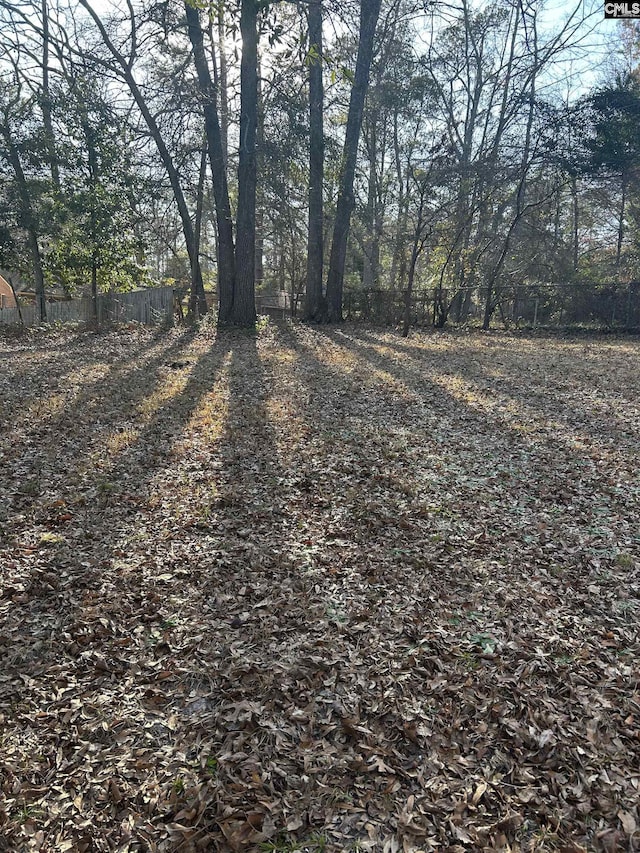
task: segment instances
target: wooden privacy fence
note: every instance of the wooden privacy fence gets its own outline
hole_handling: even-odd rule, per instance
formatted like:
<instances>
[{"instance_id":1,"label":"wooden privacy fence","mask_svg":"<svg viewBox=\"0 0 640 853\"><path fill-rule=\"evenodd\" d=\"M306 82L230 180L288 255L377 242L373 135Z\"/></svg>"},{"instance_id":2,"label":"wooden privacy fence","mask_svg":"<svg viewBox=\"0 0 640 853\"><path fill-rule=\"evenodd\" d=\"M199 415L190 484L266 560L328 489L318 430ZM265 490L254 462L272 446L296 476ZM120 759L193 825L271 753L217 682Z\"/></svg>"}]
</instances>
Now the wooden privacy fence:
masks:
<instances>
[{"instance_id":1,"label":"wooden privacy fence","mask_svg":"<svg viewBox=\"0 0 640 853\"><path fill-rule=\"evenodd\" d=\"M172 287L160 287L123 293L99 293L95 307L92 297L62 301L48 302L46 307L48 323L65 322L89 323L96 320L100 324L116 324L130 322L137 322L145 324L156 324L172 320L174 307L174 292ZM14 325L35 326L41 323L36 305L32 304L23 304L18 308L10 308L0 309L0 325Z\"/></svg>"}]
</instances>

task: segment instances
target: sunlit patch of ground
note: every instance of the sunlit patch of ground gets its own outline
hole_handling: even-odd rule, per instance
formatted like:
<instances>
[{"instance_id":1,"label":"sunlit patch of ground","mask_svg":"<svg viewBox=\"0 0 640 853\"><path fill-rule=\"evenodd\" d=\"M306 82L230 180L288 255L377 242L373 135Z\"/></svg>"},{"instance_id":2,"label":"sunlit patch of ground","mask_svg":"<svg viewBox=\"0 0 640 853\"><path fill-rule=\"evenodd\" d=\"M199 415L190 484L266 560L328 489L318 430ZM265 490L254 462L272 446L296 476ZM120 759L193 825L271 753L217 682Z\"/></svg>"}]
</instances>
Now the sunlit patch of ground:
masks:
<instances>
[{"instance_id":1,"label":"sunlit patch of ground","mask_svg":"<svg viewBox=\"0 0 640 853\"><path fill-rule=\"evenodd\" d=\"M130 329L103 335L62 333L0 340L0 496L0 851L249 851L640 850L639 527L640 343L633 339L553 339L474 334L400 335L350 326L313 329L282 323L258 331L154 333Z\"/></svg>"}]
</instances>

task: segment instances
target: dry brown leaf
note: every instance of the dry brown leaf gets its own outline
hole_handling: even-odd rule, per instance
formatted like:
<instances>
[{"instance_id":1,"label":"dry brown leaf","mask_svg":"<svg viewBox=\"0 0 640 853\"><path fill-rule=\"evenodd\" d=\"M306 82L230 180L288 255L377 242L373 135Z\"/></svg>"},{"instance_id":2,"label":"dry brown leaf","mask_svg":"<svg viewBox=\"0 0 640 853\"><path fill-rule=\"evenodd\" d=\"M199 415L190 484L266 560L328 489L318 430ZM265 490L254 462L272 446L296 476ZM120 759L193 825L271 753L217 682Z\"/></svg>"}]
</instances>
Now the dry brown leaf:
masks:
<instances>
[{"instance_id":1,"label":"dry brown leaf","mask_svg":"<svg viewBox=\"0 0 640 853\"><path fill-rule=\"evenodd\" d=\"M620 820L624 830L627 835L631 836L637 831L637 823L634 815L627 811L620 810L617 815Z\"/></svg>"},{"instance_id":2,"label":"dry brown leaf","mask_svg":"<svg viewBox=\"0 0 640 853\"><path fill-rule=\"evenodd\" d=\"M315 836L332 853L352 843L371 850L518 849L525 826L568 852L626 850L637 834L639 696L628 687L636 680L638 552L633 533L640 485L635 457L640 438L638 343L633 340L590 341L588 358L576 341L499 336L419 335L404 341L392 331L283 325L249 336L241 332L152 335L140 330L88 338L68 334L54 353L43 338L12 345L0 337L0 423L5 441L0 450L0 655L2 840L14 851L27 845L172 850L248 850L266 841L308 847ZM175 361L190 362L190 371L167 370Z\"/></svg>"}]
</instances>

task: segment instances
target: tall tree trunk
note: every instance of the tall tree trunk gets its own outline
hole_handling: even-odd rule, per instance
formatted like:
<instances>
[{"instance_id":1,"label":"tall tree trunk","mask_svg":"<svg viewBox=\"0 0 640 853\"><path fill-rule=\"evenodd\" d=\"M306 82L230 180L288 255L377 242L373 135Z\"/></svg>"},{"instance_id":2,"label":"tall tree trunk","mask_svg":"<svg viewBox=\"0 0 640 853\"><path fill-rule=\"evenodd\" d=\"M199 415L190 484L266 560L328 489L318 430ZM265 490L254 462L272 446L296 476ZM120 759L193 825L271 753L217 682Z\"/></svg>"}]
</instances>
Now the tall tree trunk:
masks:
<instances>
[{"instance_id":1,"label":"tall tree trunk","mask_svg":"<svg viewBox=\"0 0 640 853\"><path fill-rule=\"evenodd\" d=\"M198 10L188 2L184 2L189 36L192 47L199 87L203 98L203 109L210 164L211 168L215 200L217 233L219 324L225 324L232 320L235 291L235 263L232 219L226 172L226 158L218 115L216 93L211 77L204 47L204 41Z\"/></svg>"},{"instance_id":2,"label":"tall tree trunk","mask_svg":"<svg viewBox=\"0 0 640 853\"><path fill-rule=\"evenodd\" d=\"M626 171L623 171L621 183L621 197L618 221L618 225L616 249L615 266L617 271L620 268L622 249L624 238L624 220L626 209L626 202L627 178Z\"/></svg>"},{"instance_id":3,"label":"tall tree trunk","mask_svg":"<svg viewBox=\"0 0 640 853\"><path fill-rule=\"evenodd\" d=\"M531 156L533 131L536 105L537 83L537 74L540 68L539 61L536 19L534 11L533 22L529 35L533 59L533 63L528 93L529 109L527 120L521 163L521 172L514 201L515 210L513 219L507 231L503 246L493 270L487 280L487 290L482 330L489 330L492 315L499 301L496 297L497 283L510 249L513 234L525 211L525 198L527 187L527 181L532 160Z\"/></svg>"},{"instance_id":4,"label":"tall tree trunk","mask_svg":"<svg viewBox=\"0 0 640 853\"><path fill-rule=\"evenodd\" d=\"M360 0L360 18L359 41L354 82L351 92L340 178L340 186L334 225L327 282L327 298L328 318L331 323L342 320L343 285L348 237L352 210L355 204L353 188L359 139L365 99L368 86L375 32L382 0Z\"/></svg>"},{"instance_id":5,"label":"tall tree trunk","mask_svg":"<svg viewBox=\"0 0 640 853\"><path fill-rule=\"evenodd\" d=\"M572 264L573 272L577 274L579 263L579 199L578 190L577 177L574 173L571 177L570 187L572 202Z\"/></svg>"},{"instance_id":6,"label":"tall tree trunk","mask_svg":"<svg viewBox=\"0 0 640 853\"><path fill-rule=\"evenodd\" d=\"M322 10L321 0L313 0L308 8L309 48L308 54L309 80L309 115L310 119L309 160L309 205L306 296L304 314L306 320L320 320L325 312L322 290L323 268L323 224L324 141L323 118L324 102L323 79L323 55Z\"/></svg>"},{"instance_id":7,"label":"tall tree trunk","mask_svg":"<svg viewBox=\"0 0 640 853\"><path fill-rule=\"evenodd\" d=\"M225 29L224 16L224 3L219 1L217 12L218 41L219 47L219 81L221 134L224 162L226 167L228 153L228 131L229 117L228 94L228 82Z\"/></svg>"},{"instance_id":8,"label":"tall tree trunk","mask_svg":"<svg viewBox=\"0 0 640 853\"><path fill-rule=\"evenodd\" d=\"M398 118L398 111L396 107L393 116L393 141L394 161L398 190L398 205L393 246L391 265L389 276L389 285L391 290L395 291L400 254L404 249L404 238L406 227L404 184L403 168L400 153Z\"/></svg>"},{"instance_id":9,"label":"tall tree trunk","mask_svg":"<svg viewBox=\"0 0 640 853\"><path fill-rule=\"evenodd\" d=\"M276 244L278 253L278 261L277 265L278 271L278 283L280 291L286 291L286 257L285 238L282 221L279 226L279 230Z\"/></svg>"},{"instance_id":10,"label":"tall tree trunk","mask_svg":"<svg viewBox=\"0 0 640 853\"><path fill-rule=\"evenodd\" d=\"M94 138L93 130L88 121L86 114L83 118L83 129L87 151L89 196L91 241L91 295L93 316L97 324L99 320L98 311L98 263L99 259L98 240L97 203L98 171L99 171L97 153Z\"/></svg>"},{"instance_id":11,"label":"tall tree trunk","mask_svg":"<svg viewBox=\"0 0 640 853\"><path fill-rule=\"evenodd\" d=\"M193 225L181 184L179 175L156 120L149 107L135 79L131 66L125 57L112 41L100 17L87 0L77 0L89 14L99 31L104 44L111 54L121 77L125 81L148 128L167 173L179 214L186 247L190 262L191 280L191 287L198 296L198 300L202 307L201 313L206 313L206 301L204 295L203 279L198 256Z\"/></svg>"},{"instance_id":12,"label":"tall tree trunk","mask_svg":"<svg viewBox=\"0 0 640 853\"><path fill-rule=\"evenodd\" d=\"M364 252L362 284L364 289L374 289L377 276L377 268L375 256L376 252L377 199L377 180L376 169L377 147L375 124L375 116L371 117L371 135L369 141L369 165L366 224L367 231L363 245Z\"/></svg>"},{"instance_id":13,"label":"tall tree trunk","mask_svg":"<svg viewBox=\"0 0 640 853\"><path fill-rule=\"evenodd\" d=\"M407 287L404 296L403 326L402 333L403 337L408 337L411 315L411 303L413 295L417 262L431 233L431 229L427 225L426 210L429 186L428 180L424 180L419 187L419 203L416 222L413 237ZM436 306L434 302L434 317L436 312ZM438 293L442 290L438 289Z\"/></svg>"},{"instance_id":14,"label":"tall tree trunk","mask_svg":"<svg viewBox=\"0 0 640 853\"><path fill-rule=\"evenodd\" d=\"M471 308L474 289L475 272L472 270L466 282L460 315L459 322L467 322Z\"/></svg>"},{"instance_id":15,"label":"tall tree trunk","mask_svg":"<svg viewBox=\"0 0 640 853\"><path fill-rule=\"evenodd\" d=\"M417 261L419 253L418 242L419 238L415 237L412 249L407 286L404 297L403 327L402 332L402 337L408 337L411 315L411 306Z\"/></svg>"},{"instance_id":16,"label":"tall tree trunk","mask_svg":"<svg viewBox=\"0 0 640 853\"><path fill-rule=\"evenodd\" d=\"M194 228L197 254L200 259L201 252L204 204L204 192L206 175L207 153L207 145L205 141L202 147L197 189L196 198L196 206ZM189 308L189 312L193 314L197 311L199 312L199 306L197 302L194 298L195 295L192 290Z\"/></svg>"},{"instance_id":17,"label":"tall tree trunk","mask_svg":"<svg viewBox=\"0 0 640 853\"><path fill-rule=\"evenodd\" d=\"M53 126L51 107L51 98L49 82L49 49L50 45L49 26L49 16L47 0L42 0L41 10L42 16L42 88L41 105L47 155L49 162L53 187L55 196L59 196L61 188L58 160L55 148L55 137Z\"/></svg>"},{"instance_id":18,"label":"tall tree trunk","mask_svg":"<svg viewBox=\"0 0 640 853\"><path fill-rule=\"evenodd\" d=\"M256 141L256 171L257 175L256 182L256 227L255 250L255 287L260 288L264 278L264 194L261 184L261 180L264 169L264 106L262 94L260 61L258 58L257 79L257 118Z\"/></svg>"},{"instance_id":19,"label":"tall tree trunk","mask_svg":"<svg viewBox=\"0 0 640 853\"><path fill-rule=\"evenodd\" d=\"M242 40L242 52L240 76L241 96L240 139L238 173L238 197L236 251L236 281L232 317L234 322L240 325L253 325L256 319L255 298L256 153L257 107L258 92L257 79L258 44L257 21L258 5L257 0L241 0L240 28Z\"/></svg>"},{"instance_id":20,"label":"tall tree trunk","mask_svg":"<svg viewBox=\"0 0 640 853\"><path fill-rule=\"evenodd\" d=\"M196 245L199 255L202 241L202 227L204 210L205 194L206 165L207 161L207 145L205 141L202 147L197 189L196 198L196 207L194 227L195 233Z\"/></svg>"}]
</instances>

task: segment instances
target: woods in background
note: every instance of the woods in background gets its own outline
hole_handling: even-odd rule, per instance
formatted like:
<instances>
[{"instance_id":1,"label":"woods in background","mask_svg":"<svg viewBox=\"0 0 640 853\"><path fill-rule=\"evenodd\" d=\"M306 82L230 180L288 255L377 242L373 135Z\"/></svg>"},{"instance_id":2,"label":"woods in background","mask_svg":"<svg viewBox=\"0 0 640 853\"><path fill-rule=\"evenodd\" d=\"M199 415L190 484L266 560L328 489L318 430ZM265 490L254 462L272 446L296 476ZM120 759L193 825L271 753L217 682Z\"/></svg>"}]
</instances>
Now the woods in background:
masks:
<instances>
[{"instance_id":1,"label":"woods in background","mask_svg":"<svg viewBox=\"0 0 640 853\"><path fill-rule=\"evenodd\" d=\"M547 15L541 3L507 0L497 8L461 0L441 7L404 0L273 2L159 2L92 4L91 0L0 0L3 40L0 50L0 265L31 283L43 319L48 290L71 295L171 282L190 288L190 310L201 315L208 310L205 291L216 292L219 323L249 325L256 320L256 292L285 290L307 320L336 322L358 305L390 305L407 332L427 294L429 321L438 326L475 319L487 329L496 315L506 322L547 320L622 319L635 324L639 201L636 153L640 138L640 87L637 25L618 22L608 67L586 76L586 58L599 38L600 10L578 3L560 19Z\"/></svg>"}]
</instances>

